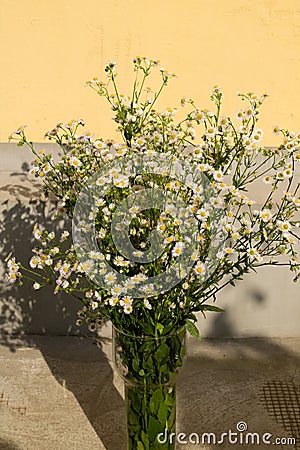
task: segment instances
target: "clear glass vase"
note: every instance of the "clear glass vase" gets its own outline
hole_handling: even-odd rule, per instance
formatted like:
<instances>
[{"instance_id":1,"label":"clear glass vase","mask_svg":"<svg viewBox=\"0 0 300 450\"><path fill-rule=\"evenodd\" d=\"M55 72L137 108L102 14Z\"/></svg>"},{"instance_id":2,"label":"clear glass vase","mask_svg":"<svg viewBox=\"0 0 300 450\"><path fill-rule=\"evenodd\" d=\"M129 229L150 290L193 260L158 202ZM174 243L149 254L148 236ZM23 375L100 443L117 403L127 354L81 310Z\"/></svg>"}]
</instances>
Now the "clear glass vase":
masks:
<instances>
[{"instance_id":1,"label":"clear glass vase","mask_svg":"<svg viewBox=\"0 0 300 450\"><path fill-rule=\"evenodd\" d=\"M184 326L170 335L157 337L153 336L133 336L125 333L113 327L114 361L116 367L125 384L125 397L127 421L127 450L175 450L176 418L176 392L175 377L178 369L183 363L186 345L186 331Z\"/></svg>"}]
</instances>

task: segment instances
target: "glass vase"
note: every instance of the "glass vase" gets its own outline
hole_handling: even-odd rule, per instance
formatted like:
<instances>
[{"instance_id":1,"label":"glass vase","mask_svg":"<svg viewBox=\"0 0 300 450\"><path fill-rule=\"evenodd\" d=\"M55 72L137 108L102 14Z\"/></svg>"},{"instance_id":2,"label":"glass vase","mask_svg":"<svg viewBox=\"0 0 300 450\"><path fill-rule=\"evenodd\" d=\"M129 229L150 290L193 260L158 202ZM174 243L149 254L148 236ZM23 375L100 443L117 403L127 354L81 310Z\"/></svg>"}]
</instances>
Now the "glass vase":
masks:
<instances>
[{"instance_id":1,"label":"glass vase","mask_svg":"<svg viewBox=\"0 0 300 450\"><path fill-rule=\"evenodd\" d=\"M127 422L127 450L175 450L176 418L176 390L175 377L179 367L182 366L185 353L186 341L186 331L184 326L170 335L157 337L153 336L133 336L125 333L113 327L114 362L119 374L123 378L125 386L125 398Z\"/></svg>"}]
</instances>

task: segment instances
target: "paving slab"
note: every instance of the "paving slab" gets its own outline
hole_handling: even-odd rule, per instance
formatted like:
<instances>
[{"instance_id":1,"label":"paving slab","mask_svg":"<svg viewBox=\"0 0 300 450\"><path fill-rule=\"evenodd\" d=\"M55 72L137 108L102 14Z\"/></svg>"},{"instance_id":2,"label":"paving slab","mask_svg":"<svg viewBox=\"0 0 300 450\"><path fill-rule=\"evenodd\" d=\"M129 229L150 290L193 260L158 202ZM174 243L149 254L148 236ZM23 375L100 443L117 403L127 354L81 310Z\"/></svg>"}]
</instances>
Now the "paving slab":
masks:
<instances>
[{"instance_id":1,"label":"paving slab","mask_svg":"<svg viewBox=\"0 0 300 450\"><path fill-rule=\"evenodd\" d=\"M103 338L101 346L92 338L56 336L26 336L21 339L10 339L10 345L0 345L0 450L125 450L125 415L123 383L113 369L110 337ZM182 434L179 440L187 443L177 443L176 449L213 449L219 447L225 449L266 449L274 447L280 449L292 449L300 447L285 444L288 438L300 436L300 339L253 339L207 339L200 341L189 339L187 356L177 381L177 432ZM236 435L231 435L231 444L228 437L229 431L238 433L239 445L232 443ZM265 433L271 434L270 445L260 441ZM221 438L222 433L227 433L222 444L216 444ZM249 443L242 440L249 433ZM281 443L275 445L275 439L280 439ZM260 440L257 445L257 434Z\"/></svg>"}]
</instances>

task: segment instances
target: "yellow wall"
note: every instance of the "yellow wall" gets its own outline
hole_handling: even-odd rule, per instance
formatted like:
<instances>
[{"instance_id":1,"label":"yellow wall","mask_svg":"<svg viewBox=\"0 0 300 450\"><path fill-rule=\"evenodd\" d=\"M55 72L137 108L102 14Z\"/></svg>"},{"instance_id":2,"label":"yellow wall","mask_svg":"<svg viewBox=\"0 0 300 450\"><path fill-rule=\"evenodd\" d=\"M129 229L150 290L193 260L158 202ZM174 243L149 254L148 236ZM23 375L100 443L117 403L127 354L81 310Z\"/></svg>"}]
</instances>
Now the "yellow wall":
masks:
<instances>
[{"instance_id":1,"label":"yellow wall","mask_svg":"<svg viewBox=\"0 0 300 450\"><path fill-rule=\"evenodd\" d=\"M300 0L83 0L0 0L0 37L1 63L0 104L0 141L6 141L10 132L21 124L27 124L29 137L35 141L42 141L44 133L58 122L80 117L86 120L88 128L98 134L109 138L115 128L112 122L109 109L104 100L85 87L83 82L95 75L102 75L103 65L109 60L115 60L119 66L119 72L125 94L130 81L132 57L138 54L160 59L164 67L177 73L178 78L172 81L165 97L165 105L176 106L183 95L195 98L200 107L209 106L209 91L214 84L219 84L225 92L227 113L234 111L239 105L234 95L239 91L267 92L271 94L263 110L262 125L266 133L265 146L277 142L270 130L274 123L292 129L300 129L299 98L300 50Z\"/></svg>"}]
</instances>

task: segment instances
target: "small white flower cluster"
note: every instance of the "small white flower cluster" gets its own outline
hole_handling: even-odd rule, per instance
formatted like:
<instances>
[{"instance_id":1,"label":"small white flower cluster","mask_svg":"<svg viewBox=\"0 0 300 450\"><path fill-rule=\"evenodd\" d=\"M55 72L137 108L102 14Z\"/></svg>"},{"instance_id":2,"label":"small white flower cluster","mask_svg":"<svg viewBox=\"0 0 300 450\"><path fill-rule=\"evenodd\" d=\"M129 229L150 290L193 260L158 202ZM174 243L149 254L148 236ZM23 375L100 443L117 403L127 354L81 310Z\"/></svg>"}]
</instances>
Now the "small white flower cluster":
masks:
<instances>
[{"instance_id":1,"label":"small white flower cluster","mask_svg":"<svg viewBox=\"0 0 300 450\"><path fill-rule=\"evenodd\" d=\"M11 257L11 255L10 255L6 258L7 268L7 272L5 275L5 281L9 282L10 283L14 283L20 278L21 274L19 268L20 270L19 264L16 262L15 257Z\"/></svg>"}]
</instances>

